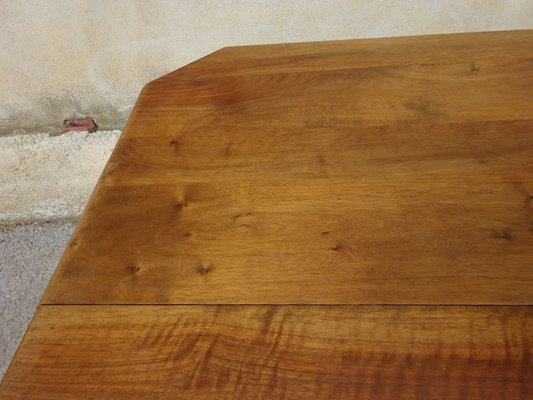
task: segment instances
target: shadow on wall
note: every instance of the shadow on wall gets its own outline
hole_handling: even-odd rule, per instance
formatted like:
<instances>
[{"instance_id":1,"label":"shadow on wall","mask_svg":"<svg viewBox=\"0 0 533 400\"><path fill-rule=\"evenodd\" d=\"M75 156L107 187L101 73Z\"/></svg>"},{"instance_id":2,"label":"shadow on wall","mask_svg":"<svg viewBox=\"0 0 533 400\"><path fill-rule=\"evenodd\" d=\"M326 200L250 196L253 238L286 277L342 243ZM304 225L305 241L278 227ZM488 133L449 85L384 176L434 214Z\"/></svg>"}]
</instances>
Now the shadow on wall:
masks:
<instances>
[{"instance_id":1,"label":"shadow on wall","mask_svg":"<svg viewBox=\"0 0 533 400\"><path fill-rule=\"evenodd\" d=\"M143 85L153 79L220 48L232 45L356 38L473 31L520 29L532 28L533 8L529 0L477 0L466 2L447 0L432 2L417 0L408 2L362 0L357 2L342 0L315 1L297 0L290 2L275 0L261 4L254 2L181 1L165 0L150 2L135 0L124 2L94 2L86 0L75 0L60 3L50 0L33 3L5 0L0 7L0 23L2 27L0 38L0 79L2 86L0 97L0 135L34 132L57 132L64 119L92 115L103 129L115 129L123 126Z\"/></svg>"}]
</instances>

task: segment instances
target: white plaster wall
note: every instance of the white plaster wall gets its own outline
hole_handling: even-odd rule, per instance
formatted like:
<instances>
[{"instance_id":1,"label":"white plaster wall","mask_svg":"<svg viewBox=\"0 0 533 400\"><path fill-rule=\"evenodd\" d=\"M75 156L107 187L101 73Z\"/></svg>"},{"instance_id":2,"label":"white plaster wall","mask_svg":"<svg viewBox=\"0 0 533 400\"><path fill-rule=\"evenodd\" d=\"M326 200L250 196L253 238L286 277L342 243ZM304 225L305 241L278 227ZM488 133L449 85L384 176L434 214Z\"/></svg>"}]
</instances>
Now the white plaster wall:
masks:
<instances>
[{"instance_id":1,"label":"white plaster wall","mask_svg":"<svg viewBox=\"0 0 533 400\"><path fill-rule=\"evenodd\" d=\"M94 116L102 128L121 128L143 84L221 47L232 45L455 32L520 29L533 28L533 0L351 0L272 0L268 1L178 0L147 1L143 0L0 0L0 134L55 131L65 117L88 114Z\"/></svg>"}]
</instances>

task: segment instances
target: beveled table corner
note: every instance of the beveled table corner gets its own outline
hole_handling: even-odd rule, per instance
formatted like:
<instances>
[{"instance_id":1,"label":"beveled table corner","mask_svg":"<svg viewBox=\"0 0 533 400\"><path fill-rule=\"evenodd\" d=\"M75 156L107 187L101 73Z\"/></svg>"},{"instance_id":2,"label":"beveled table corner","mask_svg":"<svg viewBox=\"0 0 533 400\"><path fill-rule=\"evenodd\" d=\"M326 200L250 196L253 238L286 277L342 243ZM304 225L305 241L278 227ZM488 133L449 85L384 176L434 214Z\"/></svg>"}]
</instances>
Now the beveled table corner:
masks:
<instances>
[{"instance_id":1,"label":"beveled table corner","mask_svg":"<svg viewBox=\"0 0 533 400\"><path fill-rule=\"evenodd\" d=\"M390 400L424 399L523 400L533 398L533 30L527 30L233 47L224 48L146 85L51 281L21 345L1 385L0 399L329 399Z\"/></svg>"}]
</instances>

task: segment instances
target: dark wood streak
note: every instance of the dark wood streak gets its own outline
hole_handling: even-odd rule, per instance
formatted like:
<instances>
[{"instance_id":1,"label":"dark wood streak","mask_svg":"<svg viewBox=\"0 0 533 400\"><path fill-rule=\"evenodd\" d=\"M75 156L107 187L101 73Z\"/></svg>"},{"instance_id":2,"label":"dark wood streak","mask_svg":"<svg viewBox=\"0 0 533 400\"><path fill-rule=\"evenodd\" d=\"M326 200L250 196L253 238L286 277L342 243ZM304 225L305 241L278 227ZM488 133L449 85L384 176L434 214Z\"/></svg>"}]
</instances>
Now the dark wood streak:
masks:
<instances>
[{"instance_id":1,"label":"dark wood streak","mask_svg":"<svg viewBox=\"0 0 533 400\"><path fill-rule=\"evenodd\" d=\"M2 387L2 399L140 399L211 398L256 399L290 398L295 399L323 399L356 398L361 400L454 399L484 400L491 399L523 400L533 396L533 356L530 345L533 328L533 309L528 307L387 307L187 306L164 307L160 306L76 306L62 307L46 306L40 310Z\"/></svg>"},{"instance_id":2,"label":"dark wood streak","mask_svg":"<svg viewBox=\"0 0 533 400\"><path fill-rule=\"evenodd\" d=\"M529 400L533 398L533 139L533 30L225 48L146 85L44 296L41 305L0 388L0 400L185 399Z\"/></svg>"}]
</instances>

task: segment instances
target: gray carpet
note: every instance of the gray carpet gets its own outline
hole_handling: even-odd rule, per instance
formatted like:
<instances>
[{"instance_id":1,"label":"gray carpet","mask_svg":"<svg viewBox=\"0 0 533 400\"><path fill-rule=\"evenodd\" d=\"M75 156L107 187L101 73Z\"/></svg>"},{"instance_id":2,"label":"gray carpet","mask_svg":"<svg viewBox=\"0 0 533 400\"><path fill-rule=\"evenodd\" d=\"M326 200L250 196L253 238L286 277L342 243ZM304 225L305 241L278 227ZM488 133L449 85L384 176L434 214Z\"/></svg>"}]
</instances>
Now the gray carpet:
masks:
<instances>
[{"instance_id":1,"label":"gray carpet","mask_svg":"<svg viewBox=\"0 0 533 400\"><path fill-rule=\"evenodd\" d=\"M20 341L31 319L42 294L54 270L75 227L74 221L11 226L0 226L0 372L0 379L2 378Z\"/></svg>"},{"instance_id":2,"label":"gray carpet","mask_svg":"<svg viewBox=\"0 0 533 400\"><path fill-rule=\"evenodd\" d=\"M44 289L72 233L75 224L69 221L78 219L119 136L121 131L101 131L95 133L71 132L64 135L52 137L46 134L0 137L0 378L4 375L8 365L31 319Z\"/></svg>"}]
</instances>

